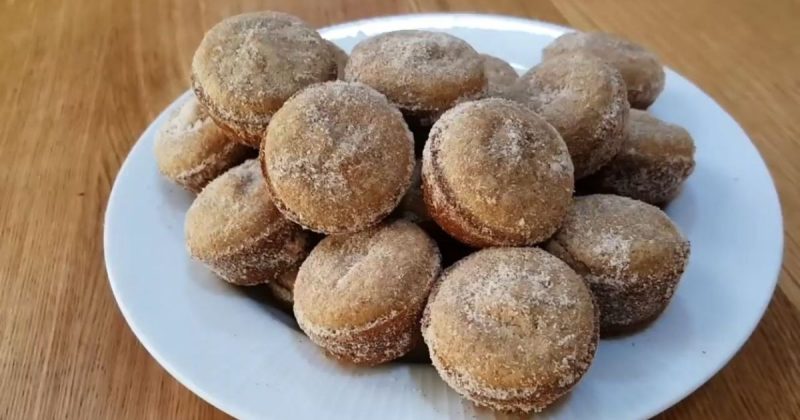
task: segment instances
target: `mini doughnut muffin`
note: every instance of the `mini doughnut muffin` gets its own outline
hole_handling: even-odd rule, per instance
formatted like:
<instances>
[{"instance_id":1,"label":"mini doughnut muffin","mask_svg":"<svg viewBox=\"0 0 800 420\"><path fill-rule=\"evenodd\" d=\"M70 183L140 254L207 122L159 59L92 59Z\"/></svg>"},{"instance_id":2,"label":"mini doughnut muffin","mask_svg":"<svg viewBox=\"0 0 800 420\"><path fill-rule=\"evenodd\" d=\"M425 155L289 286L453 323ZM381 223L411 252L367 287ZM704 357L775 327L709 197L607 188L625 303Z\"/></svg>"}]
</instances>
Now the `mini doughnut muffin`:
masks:
<instances>
[{"instance_id":1,"label":"mini doughnut muffin","mask_svg":"<svg viewBox=\"0 0 800 420\"><path fill-rule=\"evenodd\" d=\"M543 119L520 104L500 98L490 98L460 104L445 113L432 128L430 138L424 150L422 171L424 200L429 213L445 231L462 242L475 247L531 245L547 239L558 228L570 205L573 188L573 166L566 146L556 130Z\"/></svg>"},{"instance_id":2,"label":"mini doughnut muffin","mask_svg":"<svg viewBox=\"0 0 800 420\"><path fill-rule=\"evenodd\" d=\"M515 95L556 128L567 145L575 168L575 179L579 179L597 171L600 167L610 161L620 148L629 111L624 83L618 71L596 58L586 54L559 55L534 67L522 76L514 87Z\"/></svg>"},{"instance_id":3,"label":"mini doughnut muffin","mask_svg":"<svg viewBox=\"0 0 800 420\"><path fill-rule=\"evenodd\" d=\"M186 214L185 229L187 248L192 257L202 262L223 279L233 284L246 286L267 283L277 279L286 272L297 266L309 251L308 234L298 226L282 216L270 199L256 158L231 169L207 185L192 204Z\"/></svg>"},{"instance_id":4,"label":"mini doughnut muffin","mask_svg":"<svg viewBox=\"0 0 800 420\"><path fill-rule=\"evenodd\" d=\"M693 139L684 128L662 121L643 111L632 109L629 118L623 145L619 153L598 172L584 179L582 189L590 191L610 193L625 196L656 205L662 205L673 199L680 191L681 186L693 171L695 164L694 158L695 148Z\"/></svg>"},{"instance_id":5,"label":"mini doughnut muffin","mask_svg":"<svg viewBox=\"0 0 800 420\"><path fill-rule=\"evenodd\" d=\"M332 52L336 63L337 69L337 77L340 81L344 79L344 72L348 59L348 54L334 43L328 40L324 40Z\"/></svg>"},{"instance_id":6,"label":"mini doughnut muffin","mask_svg":"<svg viewBox=\"0 0 800 420\"><path fill-rule=\"evenodd\" d=\"M414 164L413 140L400 112L381 94L366 85L337 81L312 86L295 95L274 115L261 149L262 167L267 179L267 184L276 205L286 217L313 231L329 234L357 231L376 224L396 207L410 185Z\"/></svg>"},{"instance_id":7,"label":"mini doughnut muffin","mask_svg":"<svg viewBox=\"0 0 800 420\"><path fill-rule=\"evenodd\" d=\"M239 164L256 153L251 149L231 140L213 121L199 104L196 97L192 96L171 116L169 120L156 135L154 151L159 170L164 176L192 192L199 193L206 184L230 168Z\"/></svg>"},{"instance_id":8,"label":"mini doughnut muffin","mask_svg":"<svg viewBox=\"0 0 800 420\"><path fill-rule=\"evenodd\" d=\"M487 92L486 96L491 97L497 97L512 98L511 92L515 83L519 76L512 66L502 59L486 54L481 54L484 70L487 80Z\"/></svg>"},{"instance_id":9,"label":"mini doughnut muffin","mask_svg":"<svg viewBox=\"0 0 800 420\"><path fill-rule=\"evenodd\" d=\"M598 194L576 198L562 227L546 245L546 249L563 260L584 278L591 288L600 311L600 326L602 335L610 335L634 330L652 321L665 309L672 296L686 265L689 253L689 244L665 213L654 206L625 197Z\"/></svg>"},{"instance_id":10,"label":"mini doughnut muffin","mask_svg":"<svg viewBox=\"0 0 800 420\"><path fill-rule=\"evenodd\" d=\"M293 307L293 295L294 285L299 267L295 267L294 269L289 270L278 276L275 280L268 283L267 286L274 298L285 306L289 308Z\"/></svg>"},{"instance_id":11,"label":"mini doughnut muffin","mask_svg":"<svg viewBox=\"0 0 800 420\"><path fill-rule=\"evenodd\" d=\"M439 115L460 101L482 97L487 84L483 69L483 62L479 54L464 41L446 33L415 30L403 30L380 34L366 39L355 46L352 52L345 71L345 80L365 83L387 96L405 115L417 118L421 126L430 126Z\"/></svg>"},{"instance_id":12,"label":"mini doughnut muffin","mask_svg":"<svg viewBox=\"0 0 800 420\"><path fill-rule=\"evenodd\" d=\"M603 59L619 71L626 85L628 101L633 108L646 109L654 102L665 86L665 73L661 63L655 54L641 46L628 40L607 33L591 32L571 32L559 37L543 50L543 58L547 60L557 55L579 51L593 54Z\"/></svg>"},{"instance_id":13,"label":"mini doughnut muffin","mask_svg":"<svg viewBox=\"0 0 800 420\"><path fill-rule=\"evenodd\" d=\"M593 359L598 341L598 320L591 293L585 283L571 268L555 257L538 248L490 248L474 253L445 271L434 287L423 315L422 334L429 349L433 364L445 382L460 394L479 405L497 410L519 412L540 411L570 390L588 369Z\"/></svg>"},{"instance_id":14,"label":"mini doughnut muffin","mask_svg":"<svg viewBox=\"0 0 800 420\"><path fill-rule=\"evenodd\" d=\"M258 12L234 16L223 20L208 31L194 55L192 63L192 86L198 98L215 121L240 141L253 147L258 147L271 117L291 95L311 84L335 79L337 74L336 63L333 52L316 31L294 16L276 12Z\"/></svg>"},{"instance_id":15,"label":"mini doughnut muffin","mask_svg":"<svg viewBox=\"0 0 800 420\"><path fill-rule=\"evenodd\" d=\"M300 327L310 339L338 359L358 364L373 365L396 359L409 352L417 343L419 335L419 320L429 292L440 271L440 256L435 244L419 227L405 220L399 220L353 234L329 236L319 243L300 267L294 287L294 313Z\"/></svg>"}]
</instances>

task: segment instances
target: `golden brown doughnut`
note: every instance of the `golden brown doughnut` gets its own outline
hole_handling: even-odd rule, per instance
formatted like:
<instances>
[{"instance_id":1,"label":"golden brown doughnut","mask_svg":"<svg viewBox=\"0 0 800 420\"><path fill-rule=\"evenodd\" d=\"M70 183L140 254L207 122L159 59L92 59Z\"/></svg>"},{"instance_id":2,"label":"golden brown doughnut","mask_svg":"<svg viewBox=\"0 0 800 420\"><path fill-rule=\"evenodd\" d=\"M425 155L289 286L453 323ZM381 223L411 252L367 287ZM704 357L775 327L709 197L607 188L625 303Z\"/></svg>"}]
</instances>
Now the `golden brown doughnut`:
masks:
<instances>
[{"instance_id":1,"label":"golden brown doughnut","mask_svg":"<svg viewBox=\"0 0 800 420\"><path fill-rule=\"evenodd\" d=\"M313 231L330 234L357 231L376 224L394 209L410 185L414 165L413 140L400 112L382 95L364 84L335 81L312 86L302 91L289 100L274 116L261 150L262 164L268 186L276 205L286 217Z\"/></svg>"},{"instance_id":2,"label":"golden brown doughnut","mask_svg":"<svg viewBox=\"0 0 800 420\"><path fill-rule=\"evenodd\" d=\"M246 159L254 155L254 150L231 140L213 121L199 104L196 98L193 94L170 118L156 134L154 152L159 171L167 178L192 192L199 193L206 184L232 167L241 163Z\"/></svg>"},{"instance_id":3,"label":"golden brown doughnut","mask_svg":"<svg viewBox=\"0 0 800 420\"><path fill-rule=\"evenodd\" d=\"M472 254L445 271L434 287L423 315L422 333L435 367L444 380L456 391L477 404L497 410L529 412L538 411L551 404L575 385L590 366L598 342L598 319L590 290L578 275L564 263L538 248L489 248Z\"/></svg>"},{"instance_id":4,"label":"golden brown doughnut","mask_svg":"<svg viewBox=\"0 0 800 420\"><path fill-rule=\"evenodd\" d=\"M415 338L419 336L419 320L429 292L440 270L440 256L435 244L419 227L405 220L397 220L353 234L329 236L320 242L301 266L294 287L294 313L300 327L312 340L338 359L360 364L373 365L395 359L409 352L416 343Z\"/></svg>"},{"instance_id":5,"label":"golden brown doughnut","mask_svg":"<svg viewBox=\"0 0 800 420\"><path fill-rule=\"evenodd\" d=\"M694 159L695 147L691 135L682 127L662 121L643 111L632 109L629 118L622 148L614 158L600 170L582 181L583 190L621 195L656 205L663 205L677 196L683 183L694 170L695 163Z\"/></svg>"},{"instance_id":6,"label":"golden brown doughnut","mask_svg":"<svg viewBox=\"0 0 800 420\"><path fill-rule=\"evenodd\" d=\"M567 263L587 281L594 295L600 311L600 329L603 336L636 329L656 318L666 307L673 295L687 262L689 253L689 243L663 211L649 204L620 196L598 194L574 198L574 203L562 227L546 245L546 249Z\"/></svg>"},{"instance_id":7,"label":"golden brown doughnut","mask_svg":"<svg viewBox=\"0 0 800 420\"><path fill-rule=\"evenodd\" d=\"M199 100L218 124L244 143L258 148L271 117L290 96L308 85L336 78L336 64L332 51L319 35L298 18L287 14L275 12L257 12L238 15L224 19L208 31L194 55L192 63L192 86Z\"/></svg>"},{"instance_id":8,"label":"golden brown doughnut","mask_svg":"<svg viewBox=\"0 0 800 420\"><path fill-rule=\"evenodd\" d=\"M445 113L434 126L424 151L422 173L424 199L429 213L446 232L465 243L477 247L531 245L547 239L559 226L570 204L574 185L573 168L566 145L554 128L543 119L519 103L499 98L489 98L460 104Z\"/></svg>"},{"instance_id":9,"label":"golden brown doughnut","mask_svg":"<svg viewBox=\"0 0 800 420\"><path fill-rule=\"evenodd\" d=\"M594 172L612 159L621 146L623 133L629 110L624 83L618 71L596 58L586 54L564 54L549 59L532 68L517 81L513 90L519 99L527 104L558 130L568 147L575 169L575 180L580 179Z\"/></svg>"},{"instance_id":10,"label":"golden brown doughnut","mask_svg":"<svg viewBox=\"0 0 800 420\"><path fill-rule=\"evenodd\" d=\"M421 126L430 126L437 116L460 101L478 98L484 94L486 87L486 78L483 72L483 63L478 53L464 41L446 33L415 30L403 30L379 34L366 39L355 46L352 52L345 71L346 80L367 84L385 95L406 114L420 119Z\"/></svg>"},{"instance_id":11,"label":"golden brown doughnut","mask_svg":"<svg viewBox=\"0 0 800 420\"><path fill-rule=\"evenodd\" d=\"M596 32L572 32L560 36L543 50L543 56L545 60L564 53L587 52L600 57L618 70L624 80L627 90L627 96L631 107L639 109L647 109L656 99L665 86L665 74L662 64L654 53L635 43L612 34Z\"/></svg>"},{"instance_id":12,"label":"golden brown doughnut","mask_svg":"<svg viewBox=\"0 0 800 420\"><path fill-rule=\"evenodd\" d=\"M497 57L486 54L481 54L484 70L487 80L487 97L493 97L512 98L512 92L514 84L519 77L518 73L514 69L509 63Z\"/></svg>"},{"instance_id":13,"label":"golden brown doughnut","mask_svg":"<svg viewBox=\"0 0 800 420\"><path fill-rule=\"evenodd\" d=\"M308 253L308 235L299 227L282 216L270 199L256 159L252 159L231 169L207 185L192 204L186 214L185 229L187 247L191 256L207 265L212 271L230 283L248 286L273 281L285 272L298 265Z\"/></svg>"}]
</instances>

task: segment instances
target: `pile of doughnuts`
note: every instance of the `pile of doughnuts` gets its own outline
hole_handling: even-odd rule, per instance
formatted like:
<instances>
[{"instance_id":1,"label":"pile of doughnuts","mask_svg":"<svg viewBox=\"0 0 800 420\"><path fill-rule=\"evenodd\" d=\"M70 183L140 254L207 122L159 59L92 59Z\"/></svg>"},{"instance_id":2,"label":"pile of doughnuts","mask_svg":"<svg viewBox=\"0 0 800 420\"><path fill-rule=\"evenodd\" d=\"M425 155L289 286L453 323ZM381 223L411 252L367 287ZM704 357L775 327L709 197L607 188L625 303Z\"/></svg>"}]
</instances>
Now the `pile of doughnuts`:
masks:
<instances>
[{"instance_id":1,"label":"pile of doughnuts","mask_svg":"<svg viewBox=\"0 0 800 420\"><path fill-rule=\"evenodd\" d=\"M638 45L609 34L573 32L559 37L543 51L544 60L520 77L509 64L495 57L480 54L464 41L446 33L411 30L387 32L357 43L349 56L297 17L273 11L232 16L215 25L204 37L193 58L191 80L194 96L183 104L158 134L154 151L162 175L198 195L186 214L185 235L188 252L226 282L242 286L267 285L277 299L290 307L302 331L329 354L342 361L369 366L395 360L421 347L445 382L470 401L498 410L524 412L541 410L569 391L589 368L600 338L645 327L666 308L688 261L689 243L660 207L675 197L694 167L694 143L689 133L644 111L664 89L664 71L656 56Z\"/></svg>"}]
</instances>

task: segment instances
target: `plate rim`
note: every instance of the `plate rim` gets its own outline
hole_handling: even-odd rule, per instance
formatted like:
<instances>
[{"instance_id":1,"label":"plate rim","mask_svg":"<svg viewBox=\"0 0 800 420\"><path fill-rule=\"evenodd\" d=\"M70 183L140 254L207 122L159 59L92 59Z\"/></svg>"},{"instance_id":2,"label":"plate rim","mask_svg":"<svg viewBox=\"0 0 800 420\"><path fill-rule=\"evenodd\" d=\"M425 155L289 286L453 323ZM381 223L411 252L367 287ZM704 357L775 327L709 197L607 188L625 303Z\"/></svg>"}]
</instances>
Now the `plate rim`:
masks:
<instances>
[{"instance_id":1,"label":"plate rim","mask_svg":"<svg viewBox=\"0 0 800 420\"><path fill-rule=\"evenodd\" d=\"M535 34L559 35L576 29L558 24L516 16L497 14L469 13L413 13L373 17L344 22L320 28L319 33L327 39L341 33L340 37L356 35L360 32L370 34L362 29L380 25L375 32L386 32L387 23L429 22L430 26L416 23L419 27L447 29L453 26L504 31L513 30ZM120 193L118 188L119 176L131 163L131 157L138 148L144 147L143 138L153 136L167 114L177 107L192 91L187 90L175 99L151 121L132 146L116 174L106 205L103 221L103 254L106 271L113 296L122 315L134 335L153 359L174 378L193 393L218 409L237 418L247 418L247 414L231 404L221 401L166 362L153 343L148 340L121 297L115 278L119 278L108 251L114 229L109 229L111 216L109 209ZM777 262L772 270L769 298L760 304L758 310L760 314L746 329L746 334L736 343L736 348L711 370L709 375L687 387L679 397L652 409L651 416L662 412L683 400L719 373L741 350L762 320L778 286L783 265L785 238L783 209L772 172L751 137L731 114L700 86L673 69L664 65L665 71L677 74L698 89L720 109L744 135L765 171L771 187L769 192L773 199L771 203L776 205L777 215L778 241L776 250ZM512 28L496 26L498 22L514 24Z\"/></svg>"}]
</instances>

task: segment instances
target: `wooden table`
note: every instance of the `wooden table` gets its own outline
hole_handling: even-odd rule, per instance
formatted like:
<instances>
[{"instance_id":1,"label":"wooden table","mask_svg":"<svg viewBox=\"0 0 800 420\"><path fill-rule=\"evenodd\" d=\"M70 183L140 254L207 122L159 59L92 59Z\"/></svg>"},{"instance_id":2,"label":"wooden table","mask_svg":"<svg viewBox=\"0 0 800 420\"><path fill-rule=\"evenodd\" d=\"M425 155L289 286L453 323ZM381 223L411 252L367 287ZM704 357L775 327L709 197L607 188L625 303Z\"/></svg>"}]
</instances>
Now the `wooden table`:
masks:
<instances>
[{"instance_id":1,"label":"wooden table","mask_svg":"<svg viewBox=\"0 0 800 420\"><path fill-rule=\"evenodd\" d=\"M204 31L223 17L248 10L271 9L291 12L319 26L377 15L440 11L474 11L531 17L581 28L616 32L658 51L664 62L701 86L739 121L757 145L772 171L783 203L786 231L786 251L780 286L767 313L753 337L726 368L701 389L663 415L667 418L800 418L800 191L796 186L800 181L800 42L800 2L781 0L762 3L748 0L711 1L445 0L388 0L367 2L359 0L190 1L6 0L0 4L0 304L0 418L222 418L226 416L197 397L169 376L143 349L125 323L112 298L103 263L101 234L105 204L115 175L125 155L148 123L187 86L189 60Z\"/></svg>"}]
</instances>

